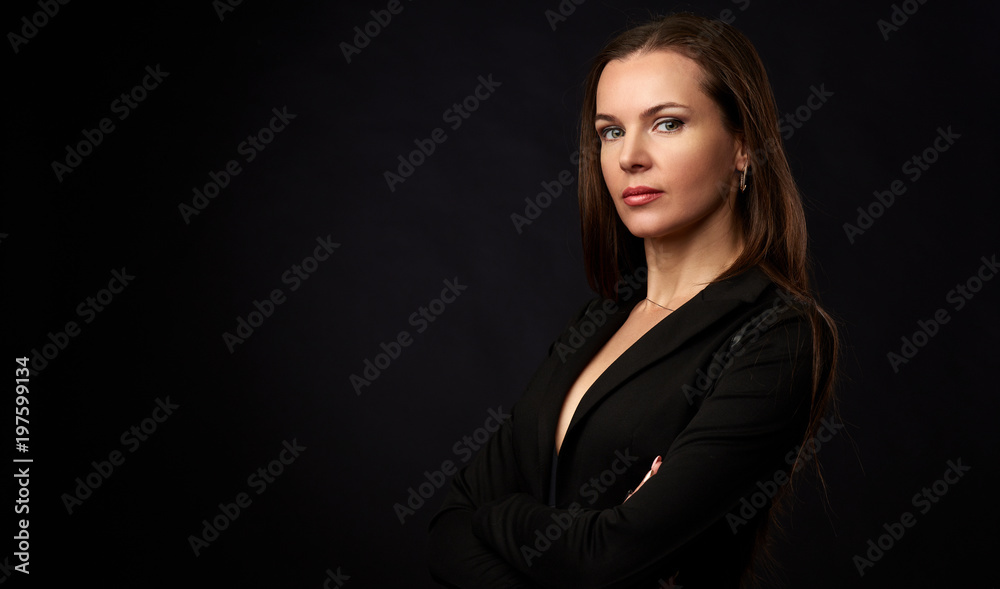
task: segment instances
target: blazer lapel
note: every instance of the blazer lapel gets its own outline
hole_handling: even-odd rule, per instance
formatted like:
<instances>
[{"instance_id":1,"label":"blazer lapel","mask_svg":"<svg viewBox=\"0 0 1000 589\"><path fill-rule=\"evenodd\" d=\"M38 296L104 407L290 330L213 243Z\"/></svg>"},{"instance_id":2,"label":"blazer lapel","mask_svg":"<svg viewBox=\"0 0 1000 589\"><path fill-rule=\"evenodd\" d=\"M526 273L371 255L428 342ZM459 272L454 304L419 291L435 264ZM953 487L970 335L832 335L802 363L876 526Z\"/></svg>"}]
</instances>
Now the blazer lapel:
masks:
<instances>
[{"instance_id":1,"label":"blazer lapel","mask_svg":"<svg viewBox=\"0 0 1000 589\"><path fill-rule=\"evenodd\" d=\"M561 337L559 343L568 347L561 348L565 355L557 357L556 361L561 361L563 365L553 370L550 377L544 386L539 413L538 436L539 478L547 492L555 446L555 432L560 412L569 389L589 362L626 320L633 306L628 300L618 304L616 312L608 316L606 321L591 336L585 336L579 348L571 346L572 341L566 341ZM580 332L580 328L589 320L593 324L593 318L586 315L571 327Z\"/></svg>"},{"instance_id":2,"label":"blazer lapel","mask_svg":"<svg viewBox=\"0 0 1000 589\"><path fill-rule=\"evenodd\" d=\"M606 397L622 385L630 376L671 353L693 336L741 305L756 300L771 280L757 267L753 267L722 282L709 285L694 297L669 315L651 329L609 366L584 395L571 420L563 444L569 443L580 421ZM586 365L603 345L624 322L632 306L617 315L614 324L593 338L594 342L578 353L571 367L565 371L560 381L569 380L568 384L558 383L563 394L552 402L557 405L553 416L548 410L545 415L551 429L543 439L551 450L556 419L568 388Z\"/></svg>"}]
</instances>

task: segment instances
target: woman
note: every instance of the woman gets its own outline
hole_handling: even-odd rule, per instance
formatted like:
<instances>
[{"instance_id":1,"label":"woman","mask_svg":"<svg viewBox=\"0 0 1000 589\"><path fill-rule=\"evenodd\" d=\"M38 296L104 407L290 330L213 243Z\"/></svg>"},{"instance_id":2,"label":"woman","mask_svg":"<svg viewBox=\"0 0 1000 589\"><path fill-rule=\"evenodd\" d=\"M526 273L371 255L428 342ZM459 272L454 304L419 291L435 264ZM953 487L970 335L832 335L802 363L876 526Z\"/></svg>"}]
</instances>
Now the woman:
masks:
<instances>
[{"instance_id":1,"label":"woman","mask_svg":"<svg viewBox=\"0 0 1000 589\"><path fill-rule=\"evenodd\" d=\"M630 29L613 40L596 59L588 77L581 121L579 193L584 250L590 284L605 298L589 301L554 344L510 418L481 452L453 481L444 505L431 522L431 571L436 580L452 587L736 587L751 578L751 564L763 543L774 501L789 487L787 478L812 460L806 442L816 434L831 402L837 350L836 326L814 300L809 285L804 214L779 138L776 108L763 66L749 41L731 26L682 13Z\"/></svg>"}]
</instances>

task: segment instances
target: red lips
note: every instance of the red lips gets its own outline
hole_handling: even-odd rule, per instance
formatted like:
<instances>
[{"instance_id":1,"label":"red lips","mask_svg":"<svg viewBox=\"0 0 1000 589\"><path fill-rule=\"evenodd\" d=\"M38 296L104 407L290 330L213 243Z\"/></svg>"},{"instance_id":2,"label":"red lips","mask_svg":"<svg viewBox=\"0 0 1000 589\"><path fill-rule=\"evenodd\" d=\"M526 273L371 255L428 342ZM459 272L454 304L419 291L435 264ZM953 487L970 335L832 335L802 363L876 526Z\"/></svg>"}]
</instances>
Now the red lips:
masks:
<instances>
[{"instance_id":1,"label":"red lips","mask_svg":"<svg viewBox=\"0 0 1000 589\"><path fill-rule=\"evenodd\" d=\"M636 195L652 193L658 193L663 191L652 188L645 186L637 186L635 187L629 187L624 190L622 194L623 198Z\"/></svg>"},{"instance_id":2,"label":"red lips","mask_svg":"<svg viewBox=\"0 0 1000 589\"><path fill-rule=\"evenodd\" d=\"M657 189L645 186L627 187L622 193L623 201L626 205L635 206L643 205L656 199L662 196L663 192Z\"/></svg>"}]
</instances>

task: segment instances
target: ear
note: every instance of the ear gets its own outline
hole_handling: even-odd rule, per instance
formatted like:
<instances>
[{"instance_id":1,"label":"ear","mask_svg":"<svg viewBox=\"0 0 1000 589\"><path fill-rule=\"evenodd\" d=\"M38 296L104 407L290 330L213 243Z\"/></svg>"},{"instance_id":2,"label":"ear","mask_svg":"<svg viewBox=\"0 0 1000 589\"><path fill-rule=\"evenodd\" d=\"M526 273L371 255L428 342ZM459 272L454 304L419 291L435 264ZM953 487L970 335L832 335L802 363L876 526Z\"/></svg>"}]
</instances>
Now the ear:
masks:
<instances>
[{"instance_id":1,"label":"ear","mask_svg":"<svg viewBox=\"0 0 1000 589\"><path fill-rule=\"evenodd\" d=\"M735 170L740 171L744 170L746 166L751 164L749 151L746 147L745 135L739 134L734 137L735 146L734 161Z\"/></svg>"}]
</instances>

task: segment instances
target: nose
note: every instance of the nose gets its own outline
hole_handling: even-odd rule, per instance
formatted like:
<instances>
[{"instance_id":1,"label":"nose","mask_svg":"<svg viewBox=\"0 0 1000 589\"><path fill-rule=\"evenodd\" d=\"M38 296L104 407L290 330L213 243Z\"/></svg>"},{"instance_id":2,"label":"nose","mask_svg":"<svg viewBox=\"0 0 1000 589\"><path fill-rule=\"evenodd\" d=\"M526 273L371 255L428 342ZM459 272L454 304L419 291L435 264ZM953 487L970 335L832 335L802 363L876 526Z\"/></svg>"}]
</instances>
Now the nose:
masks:
<instances>
[{"instance_id":1,"label":"nose","mask_svg":"<svg viewBox=\"0 0 1000 589\"><path fill-rule=\"evenodd\" d=\"M626 172L637 172L645 170L649 168L652 162L650 156L647 143L648 139L643 133L630 133L621 138L622 146L619 155L619 164L621 169Z\"/></svg>"}]
</instances>

